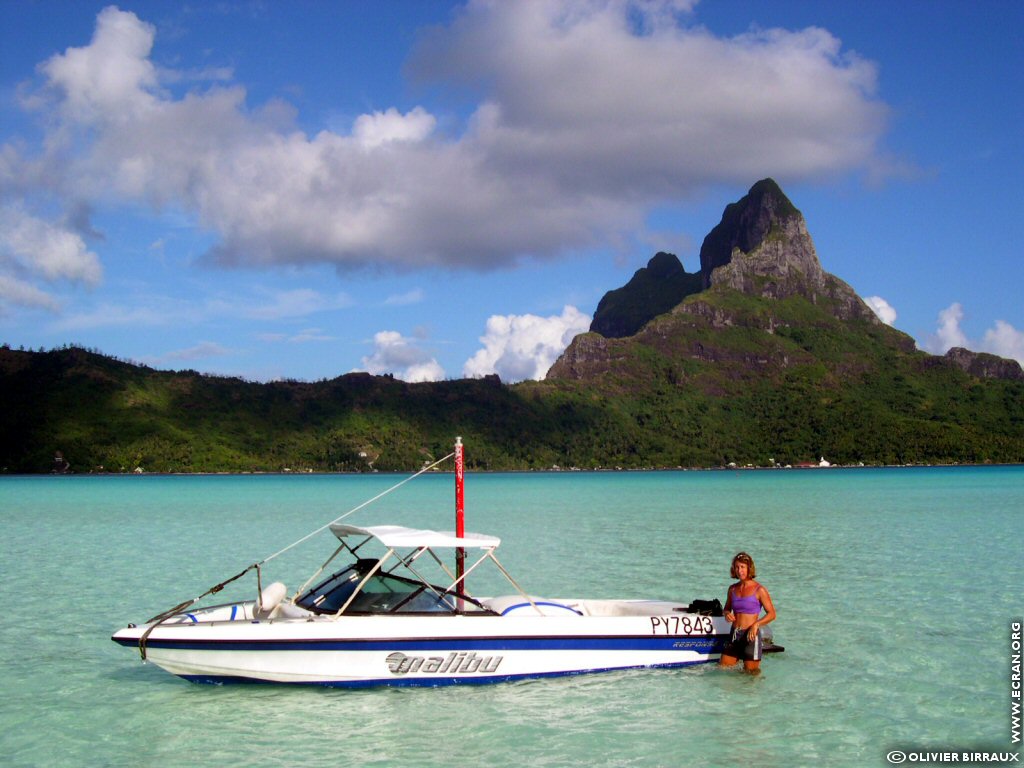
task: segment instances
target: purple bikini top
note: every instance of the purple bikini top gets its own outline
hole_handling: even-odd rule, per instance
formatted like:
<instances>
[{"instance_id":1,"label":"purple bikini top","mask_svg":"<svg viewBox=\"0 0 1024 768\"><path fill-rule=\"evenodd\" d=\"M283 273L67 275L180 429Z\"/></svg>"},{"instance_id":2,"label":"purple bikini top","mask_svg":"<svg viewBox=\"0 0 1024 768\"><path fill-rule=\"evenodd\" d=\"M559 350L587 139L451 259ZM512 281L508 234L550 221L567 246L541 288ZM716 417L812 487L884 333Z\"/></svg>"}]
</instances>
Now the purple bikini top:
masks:
<instances>
[{"instance_id":1,"label":"purple bikini top","mask_svg":"<svg viewBox=\"0 0 1024 768\"><path fill-rule=\"evenodd\" d=\"M761 604L757 594L756 588L754 593L748 596L739 596L734 593L732 597L732 608L734 613L750 614L757 615L761 612Z\"/></svg>"}]
</instances>

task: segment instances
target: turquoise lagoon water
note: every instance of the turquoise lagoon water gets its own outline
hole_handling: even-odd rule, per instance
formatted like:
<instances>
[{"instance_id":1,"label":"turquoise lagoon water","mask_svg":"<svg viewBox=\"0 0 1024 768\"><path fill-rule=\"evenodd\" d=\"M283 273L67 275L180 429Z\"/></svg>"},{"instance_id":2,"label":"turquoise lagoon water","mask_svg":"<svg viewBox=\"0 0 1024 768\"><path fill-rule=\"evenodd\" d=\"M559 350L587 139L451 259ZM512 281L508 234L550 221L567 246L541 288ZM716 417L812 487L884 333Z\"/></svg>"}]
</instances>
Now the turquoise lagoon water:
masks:
<instances>
[{"instance_id":1,"label":"turquoise lagoon water","mask_svg":"<svg viewBox=\"0 0 1024 768\"><path fill-rule=\"evenodd\" d=\"M192 597L394 484L395 476L0 477L0 515L3 521L0 641L0 760L9 765L170 766L202 765L411 766L708 766L885 765L889 749L1009 750L1010 622L1024 616L1024 467L857 470L467 475L468 529L502 536L501 560L533 594L601 597L724 598L731 555L749 550L777 606L776 639L787 652L766 658L760 678L709 666L679 670L643 670L475 687L351 690L274 686L200 686L176 679L108 640L112 631ZM451 528L452 475L420 477L349 521ZM265 577L295 586L325 554L331 543L322 537L272 562ZM248 575L234 594L249 597L256 587ZM484 594L490 585L480 580L470 587Z\"/></svg>"}]
</instances>

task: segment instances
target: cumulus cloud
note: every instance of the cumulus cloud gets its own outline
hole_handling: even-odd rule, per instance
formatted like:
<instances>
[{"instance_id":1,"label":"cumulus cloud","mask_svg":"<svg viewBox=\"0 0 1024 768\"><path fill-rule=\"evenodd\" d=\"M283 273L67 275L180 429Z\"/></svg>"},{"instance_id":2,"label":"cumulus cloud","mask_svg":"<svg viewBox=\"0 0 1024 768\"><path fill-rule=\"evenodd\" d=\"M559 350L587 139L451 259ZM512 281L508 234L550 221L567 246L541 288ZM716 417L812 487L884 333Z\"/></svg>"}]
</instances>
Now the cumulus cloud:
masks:
<instances>
[{"instance_id":1,"label":"cumulus cloud","mask_svg":"<svg viewBox=\"0 0 1024 768\"><path fill-rule=\"evenodd\" d=\"M185 212L219 239L209 256L223 263L251 266L305 263L496 268L525 256L546 257L611 239L641 224L650 207L722 182L746 183L768 173L791 180L872 166L887 112L875 95L876 67L849 52L825 29L761 30L723 39L686 20L692 2L580 0L510 3L479 0L459 11L451 24L423 37L408 71L435 85L470 89L477 106L464 124L448 116L443 122L421 105L405 111L392 107L356 117L348 132L325 129L309 136L289 124L279 103L252 108L243 87L223 81L178 97L162 86L185 77L154 66L150 56L157 29L132 13L109 6L99 14L91 42L53 56L39 67L46 86L32 101L51 131L37 158L6 145L0 158L0 183L8 168L19 167L18 185L35 178L63 206L143 204ZM75 243L83 269L87 252Z\"/></svg>"},{"instance_id":2,"label":"cumulus cloud","mask_svg":"<svg viewBox=\"0 0 1024 768\"><path fill-rule=\"evenodd\" d=\"M964 316L962 304L955 302L939 313L936 333L930 336L925 348L936 354L943 354L953 347L962 347L969 348L970 343L966 335L959 326Z\"/></svg>"},{"instance_id":3,"label":"cumulus cloud","mask_svg":"<svg viewBox=\"0 0 1024 768\"><path fill-rule=\"evenodd\" d=\"M983 338L981 347L983 351L987 351L1000 356L1015 359L1024 367L1024 330L1019 330L1005 321L997 320L994 328L987 330Z\"/></svg>"},{"instance_id":4,"label":"cumulus cloud","mask_svg":"<svg viewBox=\"0 0 1024 768\"><path fill-rule=\"evenodd\" d=\"M468 377L477 377L496 373L505 381L512 382L528 379L542 380L551 366L576 335L589 329L591 318L568 304L560 315L541 317L530 314L523 315L491 316L487 322L485 335L479 338L485 346L464 364L463 374Z\"/></svg>"},{"instance_id":5,"label":"cumulus cloud","mask_svg":"<svg viewBox=\"0 0 1024 768\"><path fill-rule=\"evenodd\" d=\"M93 38L88 46L68 49L64 54L54 56L42 65L41 70L47 75L50 86L63 92L62 110L71 119L86 122L101 120L130 121L154 106L157 98L151 91L157 84L156 69L149 59L156 28L139 20L134 14L123 12L110 5L98 14Z\"/></svg>"},{"instance_id":6,"label":"cumulus cloud","mask_svg":"<svg viewBox=\"0 0 1024 768\"><path fill-rule=\"evenodd\" d=\"M1013 325L1002 320L997 320L993 328L987 329L980 341L972 341L960 327L965 315L961 303L955 302L939 313L937 332L930 337L925 345L927 350L936 354L943 354L953 347L962 347L976 351L981 351L1016 360L1024 367L1024 331L1016 329Z\"/></svg>"},{"instance_id":7,"label":"cumulus cloud","mask_svg":"<svg viewBox=\"0 0 1024 768\"><path fill-rule=\"evenodd\" d=\"M417 107L404 116L397 109L391 108L384 112L376 112L359 116L354 122L352 134L359 144L365 149L372 149L391 142L417 142L426 138L433 130L436 124L436 118L421 107Z\"/></svg>"},{"instance_id":8,"label":"cumulus cloud","mask_svg":"<svg viewBox=\"0 0 1024 768\"><path fill-rule=\"evenodd\" d=\"M478 141L487 146L488 162L506 172L541 176L564 195L599 194L624 203L624 196L678 197L716 180L747 182L771 170L782 177L812 176L870 163L886 112L874 98L875 66L841 49L841 42L825 30L761 30L731 38L717 38L701 27L685 27L659 3L523 3L473 2L451 27L437 32L425 42L419 66L431 75L477 87L486 100L476 115ZM646 16L638 32L635 10Z\"/></svg>"},{"instance_id":9,"label":"cumulus cloud","mask_svg":"<svg viewBox=\"0 0 1024 768\"><path fill-rule=\"evenodd\" d=\"M0 269L10 276L15 272L27 273L48 282L65 281L93 286L97 285L102 277L102 270L97 256L88 249L79 234L58 224L54 224L32 215L18 205L0 206Z\"/></svg>"},{"instance_id":10,"label":"cumulus cloud","mask_svg":"<svg viewBox=\"0 0 1024 768\"><path fill-rule=\"evenodd\" d=\"M445 371L437 361L427 351L420 347L417 340L408 338L395 331L382 331L375 334L373 340L375 349L371 355L361 358L362 370L377 375L389 373L404 381L411 382L437 381L445 378Z\"/></svg>"},{"instance_id":11,"label":"cumulus cloud","mask_svg":"<svg viewBox=\"0 0 1024 768\"><path fill-rule=\"evenodd\" d=\"M880 320L886 324L892 326L897 318L897 312L886 300L879 296L871 296L863 299Z\"/></svg>"}]
</instances>

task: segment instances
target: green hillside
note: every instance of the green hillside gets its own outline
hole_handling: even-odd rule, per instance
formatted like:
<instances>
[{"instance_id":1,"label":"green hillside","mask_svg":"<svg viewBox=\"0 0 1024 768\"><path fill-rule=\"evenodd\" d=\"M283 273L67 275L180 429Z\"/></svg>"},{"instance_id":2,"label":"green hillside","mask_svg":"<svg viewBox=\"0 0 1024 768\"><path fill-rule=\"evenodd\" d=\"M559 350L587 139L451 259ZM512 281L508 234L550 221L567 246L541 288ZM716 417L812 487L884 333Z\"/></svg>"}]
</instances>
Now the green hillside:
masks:
<instances>
[{"instance_id":1,"label":"green hillside","mask_svg":"<svg viewBox=\"0 0 1024 768\"><path fill-rule=\"evenodd\" d=\"M764 465L803 463L825 457L832 463L865 464L1017 462L1024 460L1024 382L972 377L946 359L915 351L911 339L887 326L863 321L842 321L800 297L774 301L713 289L687 299L675 312L658 317L632 339L604 339L589 333L592 350L574 363L576 375L555 369L552 374L579 379L579 388L619 411L629 434L624 452L605 445L606 462L629 464L635 444L654 465L718 466L730 463ZM727 327L714 327L723 316L729 318Z\"/></svg>"},{"instance_id":2,"label":"green hillside","mask_svg":"<svg viewBox=\"0 0 1024 768\"><path fill-rule=\"evenodd\" d=\"M694 342L685 333L669 341L658 335L661 325L678 319L670 314L658 319L639 339L606 341L627 357L620 370L589 382L558 380L504 386L494 378L418 384L357 373L318 383L281 382L258 384L185 372L159 372L74 348L41 353L0 350L0 396L5 404L0 421L0 469L7 472L48 472L59 450L74 472L109 471L190 472L411 470L448 453L455 434L465 437L469 469L513 469L708 466L805 462L824 456L834 463L1024 462L1024 383L972 377L940 358L905 352L885 338L892 329L868 328L857 349L849 346L849 334L827 324L776 334L768 347L755 329L733 328L711 351L720 361L680 359L677 351ZM795 361L785 369L750 368L746 361L783 357Z\"/></svg>"}]
</instances>

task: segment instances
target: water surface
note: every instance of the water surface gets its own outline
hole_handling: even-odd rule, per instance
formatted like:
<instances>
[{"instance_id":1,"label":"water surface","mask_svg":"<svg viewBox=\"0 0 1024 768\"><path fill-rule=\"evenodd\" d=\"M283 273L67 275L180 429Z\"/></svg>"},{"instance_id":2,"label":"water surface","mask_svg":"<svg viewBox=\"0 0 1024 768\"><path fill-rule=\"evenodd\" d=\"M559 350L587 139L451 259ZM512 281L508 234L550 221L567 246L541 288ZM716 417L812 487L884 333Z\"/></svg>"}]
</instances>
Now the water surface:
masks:
<instances>
[{"instance_id":1,"label":"water surface","mask_svg":"<svg viewBox=\"0 0 1024 768\"><path fill-rule=\"evenodd\" d=\"M493 766L882 765L893 747L1009 750L1009 624L1023 616L1024 467L958 468L708 472L467 475L467 529L502 536L499 557L525 588L540 596L724 598L730 559L740 548L751 553L779 611L775 639L788 650L765 660L760 678L712 667L615 673L491 686L361 691L273 686L198 686L172 677L108 640L112 631L198 594L394 484L396 476L222 476L0 477L4 619L0 626L0 747L10 765L340 765ZM353 522L452 528L452 475L422 477L349 519ZM271 562L265 577L297 586L332 547L328 534ZM508 589L481 577L469 586L479 593ZM228 596L251 597L256 587L250 575Z\"/></svg>"}]
</instances>

